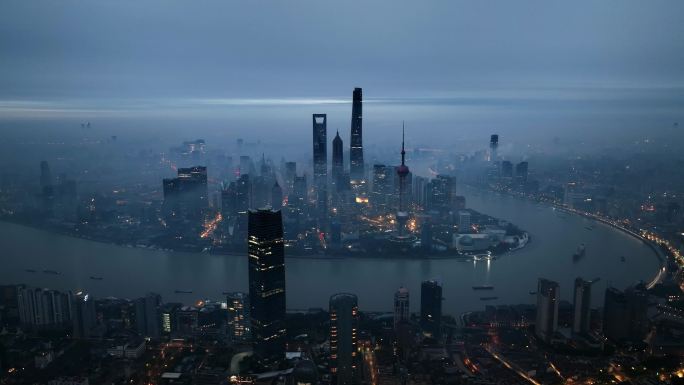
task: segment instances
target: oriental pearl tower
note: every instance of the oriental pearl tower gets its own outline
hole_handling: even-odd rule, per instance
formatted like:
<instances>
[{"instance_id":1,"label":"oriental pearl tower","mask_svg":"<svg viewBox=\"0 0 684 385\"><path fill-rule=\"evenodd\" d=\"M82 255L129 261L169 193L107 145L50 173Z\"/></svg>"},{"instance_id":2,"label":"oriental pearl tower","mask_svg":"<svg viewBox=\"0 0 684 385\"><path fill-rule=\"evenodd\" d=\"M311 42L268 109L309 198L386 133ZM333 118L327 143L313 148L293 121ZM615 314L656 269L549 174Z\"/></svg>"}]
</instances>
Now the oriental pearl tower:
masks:
<instances>
[{"instance_id":1,"label":"oriental pearl tower","mask_svg":"<svg viewBox=\"0 0 684 385\"><path fill-rule=\"evenodd\" d=\"M404 208L404 202L403 202L407 177L409 173L409 169L405 162L404 132L404 122L402 122L402 137L401 160L401 165L397 167L397 174L399 178L399 206L396 215L396 220L398 227L398 233L399 237L404 236L406 231L406 223L408 219L408 212Z\"/></svg>"}]
</instances>

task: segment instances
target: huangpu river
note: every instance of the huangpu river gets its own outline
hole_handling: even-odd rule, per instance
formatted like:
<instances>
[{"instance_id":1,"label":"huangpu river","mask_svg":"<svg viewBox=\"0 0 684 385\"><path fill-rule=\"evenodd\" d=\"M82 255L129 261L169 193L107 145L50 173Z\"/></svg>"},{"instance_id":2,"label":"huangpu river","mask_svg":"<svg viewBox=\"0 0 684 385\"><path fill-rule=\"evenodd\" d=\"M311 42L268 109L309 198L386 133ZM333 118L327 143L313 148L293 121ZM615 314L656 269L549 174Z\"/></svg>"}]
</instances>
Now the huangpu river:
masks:
<instances>
[{"instance_id":1,"label":"huangpu river","mask_svg":"<svg viewBox=\"0 0 684 385\"><path fill-rule=\"evenodd\" d=\"M504 255L493 261L468 262L445 259L374 259L364 258L330 259L286 258L287 305L289 309L327 308L329 296L340 291L358 294L360 309L370 311L391 311L394 291L402 285L409 289L411 311L419 311L421 280L436 279L443 283L444 313L455 315L468 311L483 309L485 305L534 303L537 278L543 277L560 282L561 298L572 302L573 283L576 277L601 280L593 286L592 307L602 306L606 285L622 288L641 280L650 282L661 265L653 251L639 240L610 226L556 210L549 206L495 193L467 190L459 192L467 197L467 206L486 214L511 221L530 233L532 241L523 249ZM96 297L113 297L134 298L149 292L160 292L164 301L177 301L190 304L200 299L222 299L225 291L247 291L247 256L214 255L203 253L170 252L118 246L65 236L14 224L0 222L0 284L25 284L62 290L86 290ZM581 243L586 244L586 255L578 261L573 261L572 255ZM473 291L472 285L494 285L492 291ZM481 301L481 296L496 296L497 300ZM57 270L61 275L47 274L42 270ZM192 291L192 294L176 294L176 290ZM91 276L103 277L92 281Z\"/></svg>"}]
</instances>

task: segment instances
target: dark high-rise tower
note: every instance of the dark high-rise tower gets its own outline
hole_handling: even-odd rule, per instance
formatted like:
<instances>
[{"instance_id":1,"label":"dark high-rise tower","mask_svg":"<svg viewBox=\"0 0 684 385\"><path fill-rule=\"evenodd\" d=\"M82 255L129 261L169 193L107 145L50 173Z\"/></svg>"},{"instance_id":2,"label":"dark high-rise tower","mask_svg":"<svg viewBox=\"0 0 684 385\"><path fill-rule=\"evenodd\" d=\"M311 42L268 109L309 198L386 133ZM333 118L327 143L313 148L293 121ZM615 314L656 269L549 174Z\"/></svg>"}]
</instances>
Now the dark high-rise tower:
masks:
<instances>
[{"instance_id":1,"label":"dark high-rise tower","mask_svg":"<svg viewBox=\"0 0 684 385\"><path fill-rule=\"evenodd\" d=\"M497 134L492 134L490 138L490 161L496 161L498 156L497 153L499 139L499 135Z\"/></svg>"},{"instance_id":2,"label":"dark high-rise tower","mask_svg":"<svg viewBox=\"0 0 684 385\"><path fill-rule=\"evenodd\" d=\"M282 208L283 194L282 188L279 185L277 181L276 181L271 190L271 206L273 210L277 211L281 209Z\"/></svg>"},{"instance_id":3,"label":"dark high-rise tower","mask_svg":"<svg viewBox=\"0 0 684 385\"><path fill-rule=\"evenodd\" d=\"M43 193L48 189L51 189L53 183L52 179L52 175L47 161L40 161L40 186Z\"/></svg>"},{"instance_id":4,"label":"dark high-rise tower","mask_svg":"<svg viewBox=\"0 0 684 385\"><path fill-rule=\"evenodd\" d=\"M442 286L436 281L431 280L422 282L421 287L421 302L420 306L421 312L421 317L420 322L424 332L428 333L434 338L439 339L441 334L442 299Z\"/></svg>"},{"instance_id":5,"label":"dark high-rise tower","mask_svg":"<svg viewBox=\"0 0 684 385\"><path fill-rule=\"evenodd\" d=\"M401 286L394 294L394 327L396 331L400 325L409 322L409 290Z\"/></svg>"},{"instance_id":6,"label":"dark high-rise tower","mask_svg":"<svg viewBox=\"0 0 684 385\"><path fill-rule=\"evenodd\" d=\"M527 183L528 175L528 162L526 161L522 161L516 165L515 176L515 177L517 181L520 185L524 185Z\"/></svg>"},{"instance_id":7,"label":"dark high-rise tower","mask_svg":"<svg viewBox=\"0 0 684 385\"><path fill-rule=\"evenodd\" d=\"M540 278L538 282L537 297L537 310L535 328L535 332L538 337L545 342L549 342L557 330L558 326L559 287L558 283L546 279Z\"/></svg>"},{"instance_id":8,"label":"dark high-rise tower","mask_svg":"<svg viewBox=\"0 0 684 385\"><path fill-rule=\"evenodd\" d=\"M355 88L353 92L353 99L351 125L350 150L350 178L356 181L364 179L364 161L363 154L362 131L362 88Z\"/></svg>"},{"instance_id":9,"label":"dark high-rise tower","mask_svg":"<svg viewBox=\"0 0 684 385\"><path fill-rule=\"evenodd\" d=\"M47 161L41 161L40 166L40 184L43 209L51 211L53 203L54 195L54 189L52 177L49 166Z\"/></svg>"},{"instance_id":10,"label":"dark high-rise tower","mask_svg":"<svg viewBox=\"0 0 684 385\"><path fill-rule=\"evenodd\" d=\"M283 359L285 350L285 318L286 304L283 229L281 211L263 210L249 211L248 218L249 289L251 322L254 344L254 350L259 357L269 360Z\"/></svg>"},{"instance_id":11,"label":"dark high-rise tower","mask_svg":"<svg viewBox=\"0 0 684 385\"><path fill-rule=\"evenodd\" d=\"M576 278L574 288L574 301L573 305L574 309L573 320L573 332L577 334L585 334L590 331L591 295L591 288L592 282L580 278Z\"/></svg>"},{"instance_id":12,"label":"dark high-rise tower","mask_svg":"<svg viewBox=\"0 0 684 385\"><path fill-rule=\"evenodd\" d=\"M297 167L296 162L286 162L285 165L284 180L285 178L285 187L288 195L293 193L294 182L296 175L296 171Z\"/></svg>"},{"instance_id":13,"label":"dark high-rise tower","mask_svg":"<svg viewBox=\"0 0 684 385\"><path fill-rule=\"evenodd\" d=\"M331 360L331 371L336 380L337 385L348 385L354 383L354 378L356 374L357 335L358 321L358 301L356 296L352 294L341 293L332 296L329 301L330 319L330 338Z\"/></svg>"},{"instance_id":14,"label":"dark high-rise tower","mask_svg":"<svg viewBox=\"0 0 684 385\"><path fill-rule=\"evenodd\" d=\"M247 211L250 207L251 196L251 192L252 188L250 179L248 174L242 174L236 182L236 192L235 205L237 212L242 212Z\"/></svg>"},{"instance_id":15,"label":"dark high-rise tower","mask_svg":"<svg viewBox=\"0 0 684 385\"><path fill-rule=\"evenodd\" d=\"M154 339L158 339L161 335L161 322L160 307L162 302L160 294L150 293L144 297L140 298L135 301L135 306L136 328L141 335L147 337Z\"/></svg>"},{"instance_id":16,"label":"dark high-rise tower","mask_svg":"<svg viewBox=\"0 0 684 385\"><path fill-rule=\"evenodd\" d=\"M78 292L73 297L71 301L71 314L73 326L72 334L72 338L79 339L86 339L90 337L94 327L96 326L96 312L94 302L94 298L90 297L88 293Z\"/></svg>"},{"instance_id":17,"label":"dark high-rise tower","mask_svg":"<svg viewBox=\"0 0 684 385\"><path fill-rule=\"evenodd\" d=\"M324 223L327 215L327 118L326 114L313 114L313 156L314 184L316 196L316 202L317 216L319 220L319 227L324 227Z\"/></svg>"},{"instance_id":18,"label":"dark high-rise tower","mask_svg":"<svg viewBox=\"0 0 684 385\"><path fill-rule=\"evenodd\" d=\"M335 186L335 191L339 191L341 188L340 184L341 182L341 178L344 172L343 147L343 142L339 135L339 130L332 142L333 151L332 156L332 181Z\"/></svg>"},{"instance_id":19,"label":"dark high-rise tower","mask_svg":"<svg viewBox=\"0 0 684 385\"><path fill-rule=\"evenodd\" d=\"M628 288L623 292L615 288L610 287L606 289L605 297L603 323L603 333L610 341L621 342L629 341L636 342L642 342L648 331L648 293L641 287L632 287Z\"/></svg>"},{"instance_id":20,"label":"dark high-rise tower","mask_svg":"<svg viewBox=\"0 0 684 385\"><path fill-rule=\"evenodd\" d=\"M306 175L301 176L295 176L293 184L293 190L292 194L288 198L288 206L293 206L299 210L303 210L305 208L307 199L307 184Z\"/></svg>"},{"instance_id":21,"label":"dark high-rise tower","mask_svg":"<svg viewBox=\"0 0 684 385\"><path fill-rule=\"evenodd\" d=\"M313 166L314 184L317 188L324 185L326 183L327 173L327 118L326 114L313 114Z\"/></svg>"}]
</instances>

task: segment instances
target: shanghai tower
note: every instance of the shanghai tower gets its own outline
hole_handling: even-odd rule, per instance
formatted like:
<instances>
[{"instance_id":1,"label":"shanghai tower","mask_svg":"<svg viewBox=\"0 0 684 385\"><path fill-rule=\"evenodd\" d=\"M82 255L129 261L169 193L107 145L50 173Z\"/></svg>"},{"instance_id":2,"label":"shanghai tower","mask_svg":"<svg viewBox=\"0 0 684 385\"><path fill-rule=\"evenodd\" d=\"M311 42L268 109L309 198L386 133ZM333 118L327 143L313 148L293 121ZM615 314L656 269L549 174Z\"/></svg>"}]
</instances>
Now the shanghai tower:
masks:
<instances>
[{"instance_id":1,"label":"shanghai tower","mask_svg":"<svg viewBox=\"0 0 684 385\"><path fill-rule=\"evenodd\" d=\"M350 152L350 179L357 181L364 179L364 163L363 154L362 131L362 88L355 88L353 92L353 99L351 125Z\"/></svg>"}]
</instances>

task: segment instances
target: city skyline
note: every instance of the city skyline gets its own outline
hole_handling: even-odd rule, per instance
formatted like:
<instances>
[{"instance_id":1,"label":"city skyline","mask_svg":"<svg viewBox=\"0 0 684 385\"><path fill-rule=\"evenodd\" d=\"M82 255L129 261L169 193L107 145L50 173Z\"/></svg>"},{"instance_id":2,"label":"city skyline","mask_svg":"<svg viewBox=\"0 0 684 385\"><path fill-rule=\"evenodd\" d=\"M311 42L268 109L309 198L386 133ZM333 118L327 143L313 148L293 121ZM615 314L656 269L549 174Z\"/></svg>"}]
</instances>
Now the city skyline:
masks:
<instances>
[{"instance_id":1,"label":"city skyline","mask_svg":"<svg viewBox=\"0 0 684 385\"><path fill-rule=\"evenodd\" d=\"M64 1L6 0L0 8L0 385L684 385L684 133L680 126L684 112L684 2L676 0L562 3L533 0L351 1L331 3L308 0L245 2L220 0Z\"/></svg>"}]
</instances>

